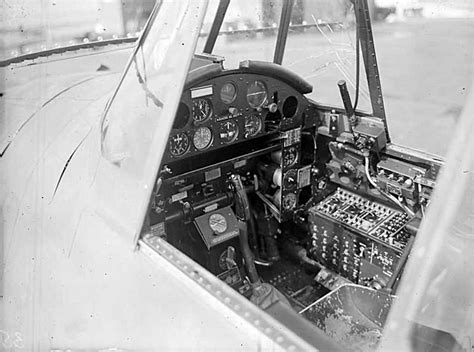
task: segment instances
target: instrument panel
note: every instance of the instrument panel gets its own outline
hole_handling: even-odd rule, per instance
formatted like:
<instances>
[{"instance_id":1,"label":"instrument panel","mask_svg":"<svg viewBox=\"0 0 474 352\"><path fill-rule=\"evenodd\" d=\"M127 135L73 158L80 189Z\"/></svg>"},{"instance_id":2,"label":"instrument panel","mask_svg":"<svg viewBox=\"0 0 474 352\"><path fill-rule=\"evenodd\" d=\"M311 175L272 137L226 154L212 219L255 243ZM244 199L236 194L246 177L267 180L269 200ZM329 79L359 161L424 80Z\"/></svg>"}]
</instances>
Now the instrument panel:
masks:
<instances>
[{"instance_id":1,"label":"instrument panel","mask_svg":"<svg viewBox=\"0 0 474 352\"><path fill-rule=\"evenodd\" d=\"M276 79L262 75L246 73L227 73L220 76L215 77L188 89L183 92L173 127L169 137L167 152L165 156L165 162L183 159L197 154L242 142L277 132L281 129L281 121L284 120L290 127L292 120L297 120L307 105L306 98L296 90L287 84Z\"/></svg>"}]
</instances>

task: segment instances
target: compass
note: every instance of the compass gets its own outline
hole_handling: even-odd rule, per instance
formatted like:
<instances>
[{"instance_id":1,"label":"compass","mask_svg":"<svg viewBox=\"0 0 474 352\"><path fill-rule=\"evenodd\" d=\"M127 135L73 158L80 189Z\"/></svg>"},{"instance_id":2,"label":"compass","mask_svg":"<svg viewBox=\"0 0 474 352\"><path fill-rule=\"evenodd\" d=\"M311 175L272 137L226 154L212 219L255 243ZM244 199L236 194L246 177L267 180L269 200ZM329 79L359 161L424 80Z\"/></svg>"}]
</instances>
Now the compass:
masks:
<instances>
[{"instance_id":1,"label":"compass","mask_svg":"<svg viewBox=\"0 0 474 352\"><path fill-rule=\"evenodd\" d=\"M216 213L217 214L212 214L209 218L209 225L216 235L218 235L224 233L227 229L227 221L223 215Z\"/></svg>"}]
</instances>

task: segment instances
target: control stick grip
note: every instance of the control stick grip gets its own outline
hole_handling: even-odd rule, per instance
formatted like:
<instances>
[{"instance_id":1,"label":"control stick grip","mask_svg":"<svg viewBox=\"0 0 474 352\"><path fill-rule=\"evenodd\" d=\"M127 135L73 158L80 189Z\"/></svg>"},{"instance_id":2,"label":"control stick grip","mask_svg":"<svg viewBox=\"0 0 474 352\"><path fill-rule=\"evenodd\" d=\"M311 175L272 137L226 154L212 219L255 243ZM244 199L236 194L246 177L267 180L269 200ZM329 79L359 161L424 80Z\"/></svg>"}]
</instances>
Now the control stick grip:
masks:
<instances>
[{"instance_id":1,"label":"control stick grip","mask_svg":"<svg viewBox=\"0 0 474 352\"><path fill-rule=\"evenodd\" d=\"M248 226L247 224L250 219L250 208L249 201L240 177L238 174L232 174L229 179L234 188L235 196L235 212L238 220L239 234L239 240L242 253L244 260L247 273L252 284L260 284L261 282L254 263L254 257L249 245L248 238Z\"/></svg>"},{"instance_id":2,"label":"control stick grip","mask_svg":"<svg viewBox=\"0 0 474 352\"><path fill-rule=\"evenodd\" d=\"M238 219L247 222L250 218L250 209L248 197L239 175L232 174L229 179L234 188L235 196L235 203L236 215Z\"/></svg>"},{"instance_id":3,"label":"control stick grip","mask_svg":"<svg viewBox=\"0 0 474 352\"><path fill-rule=\"evenodd\" d=\"M338 81L338 85L340 92L341 96L348 118L351 118L354 114L354 112L352 104L349 93L347 87L346 81L344 80L340 80Z\"/></svg>"}]
</instances>

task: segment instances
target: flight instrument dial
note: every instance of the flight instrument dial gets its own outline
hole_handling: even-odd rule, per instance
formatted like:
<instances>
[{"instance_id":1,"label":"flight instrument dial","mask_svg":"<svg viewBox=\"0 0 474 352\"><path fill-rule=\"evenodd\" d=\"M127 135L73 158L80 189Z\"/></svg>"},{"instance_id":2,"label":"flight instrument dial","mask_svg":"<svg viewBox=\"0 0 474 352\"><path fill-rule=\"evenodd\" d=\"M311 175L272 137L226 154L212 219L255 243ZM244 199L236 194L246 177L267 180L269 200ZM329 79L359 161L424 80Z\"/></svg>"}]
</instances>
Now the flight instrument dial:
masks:
<instances>
[{"instance_id":1,"label":"flight instrument dial","mask_svg":"<svg viewBox=\"0 0 474 352\"><path fill-rule=\"evenodd\" d=\"M296 148L294 146L284 150L283 155L283 166L286 167L292 166L297 161L298 157L298 152Z\"/></svg>"},{"instance_id":2,"label":"flight instrument dial","mask_svg":"<svg viewBox=\"0 0 474 352\"><path fill-rule=\"evenodd\" d=\"M295 207L297 202L296 196L297 195L293 193L289 193L285 195L284 194L282 201L282 205L285 210L289 210L294 208Z\"/></svg>"},{"instance_id":3,"label":"flight instrument dial","mask_svg":"<svg viewBox=\"0 0 474 352\"><path fill-rule=\"evenodd\" d=\"M235 85L230 82L228 82L223 85L221 89L220 94L221 101L227 104L228 104L232 103L235 99L237 94L237 90Z\"/></svg>"},{"instance_id":4,"label":"flight instrument dial","mask_svg":"<svg viewBox=\"0 0 474 352\"><path fill-rule=\"evenodd\" d=\"M238 134L238 126L236 122L232 120L228 120L220 124L219 129L219 135L222 141L226 143L228 143L232 142L237 138Z\"/></svg>"},{"instance_id":5,"label":"flight instrument dial","mask_svg":"<svg viewBox=\"0 0 474 352\"><path fill-rule=\"evenodd\" d=\"M201 127L196 130L196 131L193 137L193 142L195 147L199 150L203 150L207 148L211 144L212 140L212 131L207 127Z\"/></svg>"},{"instance_id":6,"label":"flight instrument dial","mask_svg":"<svg viewBox=\"0 0 474 352\"><path fill-rule=\"evenodd\" d=\"M255 108L253 109L258 109L263 106L267 99L267 91L264 83L260 81L254 81L248 86L247 93L247 101L250 107Z\"/></svg>"},{"instance_id":7,"label":"flight instrument dial","mask_svg":"<svg viewBox=\"0 0 474 352\"><path fill-rule=\"evenodd\" d=\"M245 138L252 137L258 134L262 128L262 122L261 118L257 115L250 115L245 118L245 131L244 136Z\"/></svg>"},{"instance_id":8,"label":"flight instrument dial","mask_svg":"<svg viewBox=\"0 0 474 352\"><path fill-rule=\"evenodd\" d=\"M211 116L213 111L212 109L212 105L209 99L204 98L200 98L193 101L193 119L197 122L202 122L206 120Z\"/></svg>"},{"instance_id":9,"label":"flight instrument dial","mask_svg":"<svg viewBox=\"0 0 474 352\"><path fill-rule=\"evenodd\" d=\"M186 133L182 132L179 132L181 133L176 134L170 138L169 144L169 148L170 152L173 156L180 156L187 152L189 148L189 138Z\"/></svg>"}]
</instances>

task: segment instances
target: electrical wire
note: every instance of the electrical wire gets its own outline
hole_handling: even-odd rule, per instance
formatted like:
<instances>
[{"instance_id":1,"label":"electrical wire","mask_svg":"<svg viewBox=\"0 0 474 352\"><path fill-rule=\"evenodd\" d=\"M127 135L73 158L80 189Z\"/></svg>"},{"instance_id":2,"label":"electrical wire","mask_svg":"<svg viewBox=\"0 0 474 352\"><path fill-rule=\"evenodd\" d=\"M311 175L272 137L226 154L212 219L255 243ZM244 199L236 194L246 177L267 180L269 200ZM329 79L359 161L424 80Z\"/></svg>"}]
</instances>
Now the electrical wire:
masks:
<instances>
[{"instance_id":1,"label":"electrical wire","mask_svg":"<svg viewBox=\"0 0 474 352\"><path fill-rule=\"evenodd\" d=\"M380 189L380 188L372 178L370 175L369 166L369 160L368 156L365 156L365 170L366 176L370 184L373 186L382 194L387 198L397 205L403 210L411 216L414 217L415 213L410 209L393 196L390 194Z\"/></svg>"},{"instance_id":2,"label":"electrical wire","mask_svg":"<svg viewBox=\"0 0 474 352\"><path fill-rule=\"evenodd\" d=\"M366 176L370 184L376 188L377 189L379 189L378 185L375 182L370 175L369 168L369 160L368 156L366 156L364 157L365 161L365 170Z\"/></svg>"},{"instance_id":3,"label":"electrical wire","mask_svg":"<svg viewBox=\"0 0 474 352\"><path fill-rule=\"evenodd\" d=\"M420 202L420 210L423 218L425 215L425 210L423 205L421 201ZM418 183L418 194L421 195L421 185L422 184Z\"/></svg>"}]
</instances>

